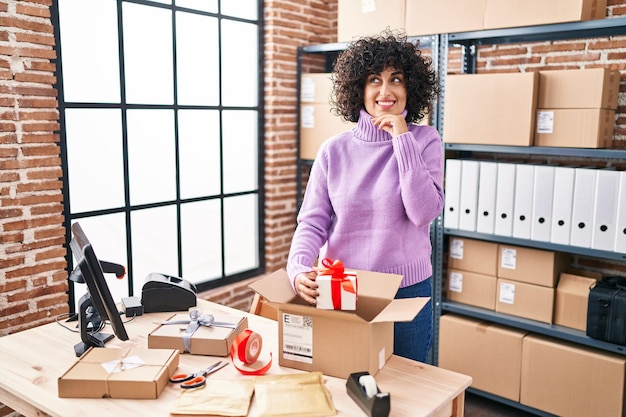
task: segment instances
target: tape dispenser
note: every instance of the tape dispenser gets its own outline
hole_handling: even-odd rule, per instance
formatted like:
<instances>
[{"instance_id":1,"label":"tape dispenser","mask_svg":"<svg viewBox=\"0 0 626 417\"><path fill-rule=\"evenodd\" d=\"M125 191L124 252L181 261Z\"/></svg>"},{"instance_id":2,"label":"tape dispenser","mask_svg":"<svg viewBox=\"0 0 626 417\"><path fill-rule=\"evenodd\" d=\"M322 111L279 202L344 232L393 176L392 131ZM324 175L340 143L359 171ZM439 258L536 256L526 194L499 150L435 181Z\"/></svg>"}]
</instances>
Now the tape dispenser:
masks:
<instances>
[{"instance_id":1,"label":"tape dispenser","mask_svg":"<svg viewBox=\"0 0 626 417\"><path fill-rule=\"evenodd\" d=\"M390 410L390 394L381 392L377 386L374 377L367 372L359 372L350 374L346 382L346 390L348 394L369 417L388 417Z\"/></svg>"}]
</instances>

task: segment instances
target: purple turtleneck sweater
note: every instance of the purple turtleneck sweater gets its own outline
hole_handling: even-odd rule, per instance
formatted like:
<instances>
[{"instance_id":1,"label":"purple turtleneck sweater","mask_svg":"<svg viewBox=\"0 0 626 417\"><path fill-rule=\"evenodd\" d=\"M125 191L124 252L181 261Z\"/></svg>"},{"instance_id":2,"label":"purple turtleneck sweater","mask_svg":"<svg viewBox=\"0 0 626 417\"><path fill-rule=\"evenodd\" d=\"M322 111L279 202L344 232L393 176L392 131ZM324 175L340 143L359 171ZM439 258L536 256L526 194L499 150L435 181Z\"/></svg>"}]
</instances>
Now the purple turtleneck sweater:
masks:
<instances>
[{"instance_id":1,"label":"purple turtleneck sweater","mask_svg":"<svg viewBox=\"0 0 626 417\"><path fill-rule=\"evenodd\" d=\"M292 284L297 274L311 270L317 258L340 259L347 268L404 275L401 288L420 282L432 275L430 233L430 224L441 212L444 205L442 144L437 130L429 126L409 125L409 131L395 138L374 126L368 113L362 109L357 125L351 130L337 135L325 141L320 148L311 170L303 202L297 218L297 227L292 242L286 268Z\"/></svg>"}]
</instances>

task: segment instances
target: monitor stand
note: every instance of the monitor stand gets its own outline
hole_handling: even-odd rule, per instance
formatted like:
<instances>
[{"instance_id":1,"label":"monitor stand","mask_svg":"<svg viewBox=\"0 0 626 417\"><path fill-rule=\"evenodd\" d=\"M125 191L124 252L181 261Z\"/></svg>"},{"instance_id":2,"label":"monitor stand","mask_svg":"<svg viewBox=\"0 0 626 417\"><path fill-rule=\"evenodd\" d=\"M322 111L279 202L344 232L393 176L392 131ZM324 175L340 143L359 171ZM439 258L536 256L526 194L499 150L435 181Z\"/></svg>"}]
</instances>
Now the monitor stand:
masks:
<instances>
[{"instance_id":1,"label":"monitor stand","mask_svg":"<svg viewBox=\"0 0 626 417\"><path fill-rule=\"evenodd\" d=\"M101 327L102 321L100 316L93 306L89 294L84 294L79 301L79 324L81 339L82 341L76 344L74 348L77 357L79 357L91 347L104 347L105 343L113 338L113 334L98 332L93 331Z\"/></svg>"}]
</instances>

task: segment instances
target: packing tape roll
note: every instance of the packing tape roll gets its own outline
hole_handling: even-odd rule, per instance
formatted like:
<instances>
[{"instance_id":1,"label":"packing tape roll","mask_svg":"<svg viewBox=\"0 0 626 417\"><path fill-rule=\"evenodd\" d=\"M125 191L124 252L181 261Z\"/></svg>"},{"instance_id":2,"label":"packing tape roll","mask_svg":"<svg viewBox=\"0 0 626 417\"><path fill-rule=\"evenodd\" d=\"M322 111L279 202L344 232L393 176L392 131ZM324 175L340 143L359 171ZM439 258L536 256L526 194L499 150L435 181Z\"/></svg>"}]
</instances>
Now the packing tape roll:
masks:
<instances>
[{"instance_id":1,"label":"packing tape roll","mask_svg":"<svg viewBox=\"0 0 626 417\"><path fill-rule=\"evenodd\" d=\"M270 352L268 361L264 364L260 364L256 361L260 356L263 344L261 335L249 329L246 329L236 336L231 346L230 353L231 360L236 369L241 373L245 375L263 375L270 369L272 362L272 356Z\"/></svg>"},{"instance_id":2,"label":"packing tape roll","mask_svg":"<svg viewBox=\"0 0 626 417\"><path fill-rule=\"evenodd\" d=\"M374 397L377 394L378 390L375 379L372 375L363 375L359 377L359 382L361 386L365 389L366 395L370 398Z\"/></svg>"},{"instance_id":3,"label":"packing tape roll","mask_svg":"<svg viewBox=\"0 0 626 417\"><path fill-rule=\"evenodd\" d=\"M237 356L244 364L252 364L257 360L261 352L263 343L261 335L253 331L243 332L243 336L241 339L237 338L233 343L237 352Z\"/></svg>"}]
</instances>

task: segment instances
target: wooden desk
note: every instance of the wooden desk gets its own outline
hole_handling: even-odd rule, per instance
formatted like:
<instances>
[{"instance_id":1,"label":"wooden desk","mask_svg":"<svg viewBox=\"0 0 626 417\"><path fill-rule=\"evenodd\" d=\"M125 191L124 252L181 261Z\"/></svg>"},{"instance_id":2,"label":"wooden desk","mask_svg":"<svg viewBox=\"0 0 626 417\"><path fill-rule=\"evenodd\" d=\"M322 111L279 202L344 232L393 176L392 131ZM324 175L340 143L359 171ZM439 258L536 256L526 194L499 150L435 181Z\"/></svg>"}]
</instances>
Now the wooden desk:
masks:
<instances>
[{"instance_id":1,"label":"wooden desk","mask_svg":"<svg viewBox=\"0 0 626 417\"><path fill-rule=\"evenodd\" d=\"M57 379L77 360L73 347L80 339L79 334L70 332L55 322L0 338L0 357L3 365L0 374L0 402L27 416L81 417L90 416L144 416L148 417L169 416L169 411L176 400L181 390L178 386L171 384L154 400L58 398ZM471 377L395 356L392 356L385 366L375 377L380 390L391 393L391 416L424 417L463 416L464 392L471 383ZM139 317L125 325L131 340L125 342L115 339L107 343L107 347L147 347L147 334L173 313L150 313ZM249 315L249 328L263 335L264 349L274 352L274 362L268 374L293 373L302 371L278 366L277 322L259 316ZM326 385L330 391L339 416L366 416L346 393L345 380L332 377L325 377ZM180 356L179 370L187 372L201 369L216 360L206 356L184 354ZM248 314L200 299L197 304L204 312L221 311L233 314ZM227 378L253 378L241 374L230 364L212 377ZM259 416L253 396L249 417ZM110 326L104 330L110 332Z\"/></svg>"}]
</instances>

